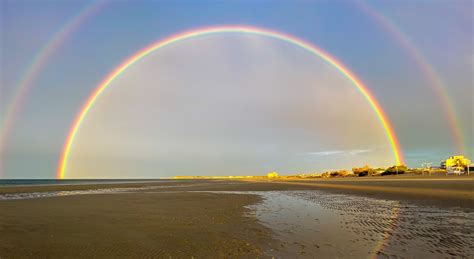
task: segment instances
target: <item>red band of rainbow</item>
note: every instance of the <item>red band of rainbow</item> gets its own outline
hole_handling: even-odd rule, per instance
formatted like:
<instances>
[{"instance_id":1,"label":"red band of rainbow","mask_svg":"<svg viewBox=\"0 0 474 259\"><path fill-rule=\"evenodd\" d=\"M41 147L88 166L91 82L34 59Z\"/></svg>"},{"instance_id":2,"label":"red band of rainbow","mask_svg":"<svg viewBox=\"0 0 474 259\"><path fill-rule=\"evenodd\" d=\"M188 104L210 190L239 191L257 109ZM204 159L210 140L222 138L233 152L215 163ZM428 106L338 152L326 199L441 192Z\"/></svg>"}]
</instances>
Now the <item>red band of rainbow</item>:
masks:
<instances>
[{"instance_id":1,"label":"red band of rainbow","mask_svg":"<svg viewBox=\"0 0 474 259\"><path fill-rule=\"evenodd\" d=\"M386 133L386 136L390 143L396 164L403 164L404 162L400 147L392 126L388 118L375 98L364 84L345 66L338 60L319 48L309 43L290 35L265 29L245 26L220 26L198 29L184 32L153 43L128 58L109 74L95 89L91 94L77 115L71 127L63 148L57 171L57 179L64 179L68 163L68 159L76 136L84 120L96 101L101 95L118 76L126 71L129 67L151 53L174 43L191 38L213 34L224 33L239 33L259 35L281 40L296 45L321 58L336 69L350 81L354 84L359 91L367 100L379 119L380 122Z\"/></svg>"}]
</instances>

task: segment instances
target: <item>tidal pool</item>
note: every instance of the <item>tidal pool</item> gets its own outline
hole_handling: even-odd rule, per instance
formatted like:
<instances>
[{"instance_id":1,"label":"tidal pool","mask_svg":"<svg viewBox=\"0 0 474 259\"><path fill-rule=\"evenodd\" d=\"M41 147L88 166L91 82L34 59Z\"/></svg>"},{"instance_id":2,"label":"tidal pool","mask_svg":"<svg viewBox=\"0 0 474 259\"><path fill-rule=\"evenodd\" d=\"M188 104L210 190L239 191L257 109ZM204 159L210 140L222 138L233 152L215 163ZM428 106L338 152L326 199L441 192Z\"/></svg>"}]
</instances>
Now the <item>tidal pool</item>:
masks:
<instances>
[{"instance_id":1,"label":"tidal pool","mask_svg":"<svg viewBox=\"0 0 474 259\"><path fill-rule=\"evenodd\" d=\"M457 208L442 208L422 206L397 201L330 193L322 191L309 190L305 191L234 192L231 193L254 194L259 195L264 199L261 203L249 206L252 214L263 224L271 229L277 242L268 244L267 253L277 257L285 257L297 255L301 258L329 257L378 258L406 257L411 258L432 257L471 257L474 253L474 211Z\"/></svg>"}]
</instances>

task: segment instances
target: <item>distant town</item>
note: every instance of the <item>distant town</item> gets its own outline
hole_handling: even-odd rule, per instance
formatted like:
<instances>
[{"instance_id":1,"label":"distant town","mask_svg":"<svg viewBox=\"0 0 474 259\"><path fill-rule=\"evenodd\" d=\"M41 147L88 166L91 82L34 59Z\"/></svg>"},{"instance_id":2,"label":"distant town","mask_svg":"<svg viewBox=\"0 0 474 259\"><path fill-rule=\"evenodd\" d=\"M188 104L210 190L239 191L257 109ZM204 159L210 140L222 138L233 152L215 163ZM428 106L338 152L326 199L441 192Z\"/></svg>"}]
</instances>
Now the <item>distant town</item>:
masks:
<instances>
[{"instance_id":1,"label":"distant town","mask_svg":"<svg viewBox=\"0 0 474 259\"><path fill-rule=\"evenodd\" d=\"M343 177L362 177L379 176L412 174L421 175L429 175L433 174L440 175L468 175L474 171L474 166L469 159L464 156L452 156L440 162L439 166L432 166L432 163L424 163L420 168L409 168L404 165L396 165L386 168L373 168L368 165L360 167L355 167L350 170L346 170L346 169L322 172L289 174L290 175L282 175L277 172L270 172L265 175L259 176L176 176L172 179L241 179L264 178L274 179L277 178L283 178L288 179L295 178L299 179L304 178L320 178Z\"/></svg>"}]
</instances>

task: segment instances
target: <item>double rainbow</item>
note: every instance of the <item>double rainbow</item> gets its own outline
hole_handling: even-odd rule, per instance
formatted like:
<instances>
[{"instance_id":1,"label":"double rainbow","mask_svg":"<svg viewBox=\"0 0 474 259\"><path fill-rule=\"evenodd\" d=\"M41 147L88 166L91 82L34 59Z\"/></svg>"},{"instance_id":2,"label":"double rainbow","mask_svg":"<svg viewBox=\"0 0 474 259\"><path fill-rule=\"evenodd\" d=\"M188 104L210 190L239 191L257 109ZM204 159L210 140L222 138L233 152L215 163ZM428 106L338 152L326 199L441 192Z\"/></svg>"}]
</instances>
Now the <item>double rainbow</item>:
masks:
<instances>
[{"instance_id":1,"label":"double rainbow","mask_svg":"<svg viewBox=\"0 0 474 259\"><path fill-rule=\"evenodd\" d=\"M184 40L213 34L234 33L239 33L257 35L263 36L280 40L296 45L321 58L336 69L352 83L366 99L376 114L381 124L384 129L388 140L391 146L396 164L402 164L404 163L400 147L392 126L386 115L373 95L363 83L345 66L339 61L321 49L309 43L290 35L266 29L244 26L221 26L198 29L177 34L160 41L155 42L139 51L127 59L108 75L96 88L91 94L77 115L70 130L63 148L57 171L57 178L64 179L68 164L68 159L76 137L79 131L81 125L99 97L105 92L114 80L131 66L153 52L165 47Z\"/></svg>"}]
</instances>

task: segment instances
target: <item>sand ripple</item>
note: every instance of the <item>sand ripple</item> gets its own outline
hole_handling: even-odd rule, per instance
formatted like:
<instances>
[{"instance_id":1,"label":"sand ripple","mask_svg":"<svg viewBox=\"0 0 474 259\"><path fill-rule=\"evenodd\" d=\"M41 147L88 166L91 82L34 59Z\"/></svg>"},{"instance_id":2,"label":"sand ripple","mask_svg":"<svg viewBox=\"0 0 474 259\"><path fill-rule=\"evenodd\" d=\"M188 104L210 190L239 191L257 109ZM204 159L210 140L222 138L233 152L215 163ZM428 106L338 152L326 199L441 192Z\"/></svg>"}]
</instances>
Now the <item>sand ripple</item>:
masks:
<instances>
[{"instance_id":1,"label":"sand ripple","mask_svg":"<svg viewBox=\"0 0 474 259\"><path fill-rule=\"evenodd\" d=\"M342 227L366 240L378 240L378 244L374 249L375 254L381 257L402 256L416 257L426 255L434 255L444 257L471 257L474 253L474 212L455 208L450 209L419 206L411 204L402 204L397 201L380 200L371 198L332 194L328 195L315 192L308 192L294 192L289 194L312 202L326 209L341 212L344 216L340 222Z\"/></svg>"}]
</instances>

